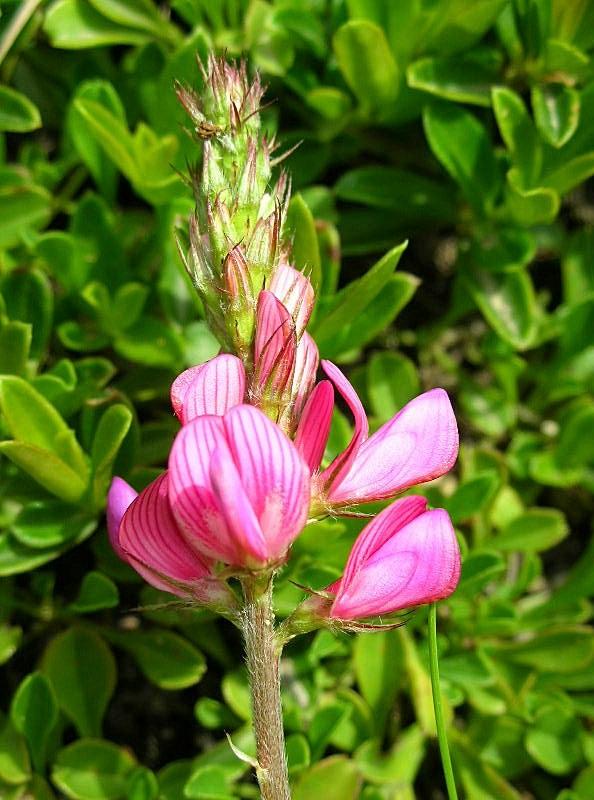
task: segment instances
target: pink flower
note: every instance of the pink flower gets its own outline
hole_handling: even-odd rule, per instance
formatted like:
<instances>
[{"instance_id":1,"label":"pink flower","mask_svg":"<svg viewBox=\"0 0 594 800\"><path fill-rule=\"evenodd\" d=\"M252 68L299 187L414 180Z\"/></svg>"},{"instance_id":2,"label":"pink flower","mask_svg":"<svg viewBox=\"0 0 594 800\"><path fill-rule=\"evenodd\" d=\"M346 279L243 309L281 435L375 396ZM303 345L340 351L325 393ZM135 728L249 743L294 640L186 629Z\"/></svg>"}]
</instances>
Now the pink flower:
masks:
<instances>
[{"instance_id":1,"label":"pink flower","mask_svg":"<svg viewBox=\"0 0 594 800\"><path fill-rule=\"evenodd\" d=\"M227 606L232 604L232 596L225 584L217 579L212 569L213 563L197 554L182 537L172 515L168 497L168 475L164 473L147 487L140 495L121 478L115 477L110 487L107 500L107 523L110 542L117 555L136 570L148 583L159 589L184 598Z\"/></svg>"},{"instance_id":2,"label":"pink flower","mask_svg":"<svg viewBox=\"0 0 594 800\"><path fill-rule=\"evenodd\" d=\"M206 601L215 589L221 594L213 569L214 562L220 561L237 568L260 569L281 561L293 540L305 526L309 505L310 479L308 470L293 445L277 426L253 407L240 404L221 417L207 415L194 418L179 431L171 450L168 470L136 497L134 490L119 478L114 478L108 497L108 523L110 539L117 554L132 565L151 584L181 596L190 596Z\"/></svg>"},{"instance_id":3,"label":"pink flower","mask_svg":"<svg viewBox=\"0 0 594 800\"><path fill-rule=\"evenodd\" d=\"M441 509L427 510L427 500L418 496L408 496L393 503L364 528L352 548L342 578L325 590L335 598L327 614L330 619L351 620L390 613L406 608L436 601L449 596L457 586L460 574L460 554L456 536L447 512Z\"/></svg>"},{"instance_id":4,"label":"pink flower","mask_svg":"<svg viewBox=\"0 0 594 800\"><path fill-rule=\"evenodd\" d=\"M261 568L282 560L294 538L300 533L307 520L310 492L310 480L308 470L294 446L278 427L258 410L242 404L231 409L222 417L200 416L187 423L177 435L170 454L168 499L178 528L188 545L203 556L222 561L234 567Z\"/></svg>"},{"instance_id":5,"label":"pink flower","mask_svg":"<svg viewBox=\"0 0 594 800\"><path fill-rule=\"evenodd\" d=\"M447 393L442 389L434 389L420 395L411 401L368 439L368 424L363 407L354 389L339 369L332 362L322 361L322 367L332 382L325 380L318 384L309 397L297 429L295 440L296 445L313 474L313 488L320 510L326 507L340 507L389 498L413 486L441 476L453 467L458 454L458 434L456 422ZM335 458L327 468L318 473L328 437L333 407L334 393L332 383L336 386L354 417L354 434L347 448Z\"/></svg>"},{"instance_id":6,"label":"pink flower","mask_svg":"<svg viewBox=\"0 0 594 800\"><path fill-rule=\"evenodd\" d=\"M181 423L186 424L197 416L206 415L222 416L231 408L243 402L246 388L246 378L243 364L235 355L221 354L203 364L187 369L176 378L171 387L170 395L173 408Z\"/></svg>"}]
</instances>

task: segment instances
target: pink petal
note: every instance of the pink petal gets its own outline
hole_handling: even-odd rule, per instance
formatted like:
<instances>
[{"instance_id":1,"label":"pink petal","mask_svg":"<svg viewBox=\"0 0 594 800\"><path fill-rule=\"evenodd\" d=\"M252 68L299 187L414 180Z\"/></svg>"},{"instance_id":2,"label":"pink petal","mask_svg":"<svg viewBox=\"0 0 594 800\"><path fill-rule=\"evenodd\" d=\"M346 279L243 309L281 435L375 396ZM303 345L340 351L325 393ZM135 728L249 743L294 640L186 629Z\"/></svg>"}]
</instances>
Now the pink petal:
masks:
<instances>
[{"instance_id":1,"label":"pink petal","mask_svg":"<svg viewBox=\"0 0 594 800\"><path fill-rule=\"evenodd\" d=\"M281 263L275 271L269 286L270 291L276 296L289 312L295 324L297 338L300 338L308 323L315 300L315 296L312 284L304 274L285 263Z\"/></svg>"},{"instance_id":2,"label":"pink petal","mask_svg":"<svg viewBox=\"0 0 594 800\"><path fill-rule=\"evenodd\" d=\"M296 346L295 326L289 313L283 305L271 292L261 291L258 297L254 353L256 382L261 386L269 384L277 391L283 391L293 372Z\"/></svg>"},{"instance_id":3,"label":"pink petal","mask_svg":"<svg viewBox=\"0 0 594 800\"><path fill-rule=\"evenodd\" d=\"M124 480L118 477L113 477L107 496L107 512L106 510L108 536L113 550L121 560L127 561L127 557L120 544L119 539L119 530L121 522L125 512L139 494Z\"/></svg>"},{"instance_id":4,"label":"pink petal","mask_svg":"<svg viewBox=\"0 0 594 800\"><path fill-rule=\"evenodd\" d=\"M228 562L238 565L246 565L253 561L255 566L267 562L269 557L266 542L260 524L243 486L237 469L227 446L221 445L215 449L211 462L211 481L222 513L237 550L236 557Z\"/></svg>"},{"instance_id":5,"label":"pink petal","mask_svg":"<svg viewBox=\"0 0 594 800\"><path fill-rule=\"evenodd\" d=\"M294 446L282 431L261 412L254 407L243 405L231 409L224 417L227 440L243 486L250 503L258 519L266 542L268 559L273 560L282 558L291 542L301 531L306 523L310 496L310 482L308 470Z\"/></svg>"},{"instance_id":6,"label":"pink petal","mask_svg":"<svg viewBox=\"0 0 594 800\"><path fill-rule=\"evenodd\" d=\"M460 573L460 552L454 531L447 512L440 509L421 513L402 527L397 528L390 535L387 529L377 537L384 542L360 562L357 570L351 570L347 580L346 572L337 589L337 595L330 613L331 617L343 619L352 619L389 613L410 607L440 600L450 595L457 585ZM362 533L361 537L369 536L368 529L376 524L385 525L384 515L390 516L391 507L382 512Z\"/></svg>"},{"instance_id":7,"label":"pink petal","mask_svg":"<svg viewBox=\"0 0 594 800\"><path fill-rule=\"evenodd\" d=\"M320 466L328 439L331 423L334 404L334 392L331 382L327 380L321 380L315 387L309 397L302 414L296 433L294 441L295 446L304 460L308 465L311 473L315 472Z\"/></svg>"},{"instance_id":8,"label":"pink petal","mask_svg":"<svg viewBox=\"0 0 594 800\"><path fill-rule=\"evenodd\" d=\"M235 355L221 354L202 365L188 369L175 380L171 388L172 406L183 425L198 416L210 414L222 416L228 409L243 402L245 391L245 372L242 362Z\"/></svg>"},{"instance_id":9,"label":"pink petal","mask_svg":"<svg viewBox=\"0 0 594 800\"><path fill-rule=\"evenodd\" d=\"M297 347L291 393L293 418L297 418L301 415L304 405L314 386L319 362L319 356L318 349L312 337L308 334L304 333Z\"/></svg>"},{"instance_id":10,"label":"pink petal","mask_svg":"<svg viewBox=\"0 0 594 800\"><path fill-rule=\"evenodd\" d=\"M393 418L362 444L343 479L334 483L334 487L329 493L329 499L334 504L348 504L388 498L410 487L433 479L447 472L455 463L458 451L458 432L455 418L447 393L442 389L434 389L419 396L411 401Z\"/></svg>"},{"instance_id":11,"label":"pink petal","mask_svg":"<svg viewBox=\"0 0 594 800\"><path fill-rule=\"evenodd\" d=\"M211 462L214 450L226 444L222 417L202 416L196 418L184 426L176 436L169 456L169 497L173 514L184 537L191 546L208 557L233 563L236 557L237 549L220 508L211 481Z\"/></svg>"},{"instance_id":12,"label":"pink petal","mask_svg":"<svg viewBox=\"0 0 594 800\"><path fill-rule=\"evenodd\" d=\"M184 597L194 595L193 587L200 581L211 574L206 562L191 549L181 535L171 512L168 497L168 474L164 473L147 487L130 506L123 517L120 529L120 544L132 566L152 585L159 589Z\"/></svg>"},{"instance_id":13,"label":"pink petal","mask_svg":"<svg viewBox=\"0 0 594 800\"><path fill-rule=\"evenodd\" d=\"M323 360L322 367L342 396L354 417L354 430L352 439L346 449L334 459L330 465L320 474L319 484L331 496L333 486L339 486L349 471L352 463L368 433L368 423L364 408L353 387L341 371L331 361Z\"/></svg>"}]
</instances>

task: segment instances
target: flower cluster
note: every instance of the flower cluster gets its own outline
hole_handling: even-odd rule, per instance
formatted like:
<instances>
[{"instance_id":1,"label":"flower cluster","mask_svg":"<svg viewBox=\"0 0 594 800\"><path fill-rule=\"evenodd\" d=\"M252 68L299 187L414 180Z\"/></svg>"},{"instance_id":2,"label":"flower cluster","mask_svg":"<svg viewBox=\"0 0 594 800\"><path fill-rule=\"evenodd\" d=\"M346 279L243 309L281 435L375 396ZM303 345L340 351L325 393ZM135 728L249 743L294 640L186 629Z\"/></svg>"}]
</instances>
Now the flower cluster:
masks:
<instances>
[{"instance_id":1,"label":"flower cluster","mask_svg":"<svg viewBox=\"0 0 594 800\"><path fill-rule=\"evenodd\" d=\"M323 378L316 382L319 365L317 345L305 330L316 298L309 279L290 265L289 250L280 243L289 185L284 177L270 190L272 145L260 134L259 105L263 91L258 81L248 84L245 66L235 68L213 58L209 62L202 99L181 86L178 95L191 116L197 137L204 142L203 178L194 180L198 207L190 222L190 253L185 262L203 301L210 325L221 342L222 354L179 375L171 387L171 403L181 425L170 452L167 470L138 496L124 480L115 477L108 497L108 526L113 549L153 586L219 609L230 609L237 603L227 581L234 576L270 574L286 561L292 543L307 524L330 514L352 513L359 504L392 498L451 469L457 457L459 433L446 391L435 389L418 396L370 437L365 411L355 391L337 365L322 360ZM445 510L429 510L425 498L407 495L387 507L365 527L354 544L342 578L310 598L303 607L319 621L349 622L444 598L457 586L461 559L453 527ZM324 459L337 393L353 416L353 435L346 449L326 464Z\"/></svg>"}]
</instances>

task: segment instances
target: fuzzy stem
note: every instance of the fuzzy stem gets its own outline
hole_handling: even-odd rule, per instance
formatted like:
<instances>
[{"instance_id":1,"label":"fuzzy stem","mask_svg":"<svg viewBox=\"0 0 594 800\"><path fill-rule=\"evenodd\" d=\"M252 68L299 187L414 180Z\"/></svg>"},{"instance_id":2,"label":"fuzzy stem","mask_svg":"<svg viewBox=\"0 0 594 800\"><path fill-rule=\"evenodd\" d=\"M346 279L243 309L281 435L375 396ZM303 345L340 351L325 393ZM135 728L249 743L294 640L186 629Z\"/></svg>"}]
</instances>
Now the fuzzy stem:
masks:
<instances>
[{"instance_id":1,"label":"fuzzy stem","mask_svg":"<svg viewBox=\"0 0 594 800\"><path fill-rule=\"evenodd\" d=\"M279 666L281 649L276 640L272 599L272 577L263 586L255 579L246 579L243 583L245 602L243 617L243 628L252 700L253 725L256 742L258 768L256 769L262 800L290 800L290 793L285 748L280 689Z\"/></svg>"},{"instance_id":2,"label":"fuzzy stem","mask_svg":"<svg viewBox=\"0 0 594 800\"><path fill-rule=\"evenodd\" d=\"M438 742L449 800L458 800L457 792L453 772L442 705L439 672L437 645L437 605L433 602L429 608L428 628L429 638L430 671L434 709Z\"/></svg>"}]
</instances>

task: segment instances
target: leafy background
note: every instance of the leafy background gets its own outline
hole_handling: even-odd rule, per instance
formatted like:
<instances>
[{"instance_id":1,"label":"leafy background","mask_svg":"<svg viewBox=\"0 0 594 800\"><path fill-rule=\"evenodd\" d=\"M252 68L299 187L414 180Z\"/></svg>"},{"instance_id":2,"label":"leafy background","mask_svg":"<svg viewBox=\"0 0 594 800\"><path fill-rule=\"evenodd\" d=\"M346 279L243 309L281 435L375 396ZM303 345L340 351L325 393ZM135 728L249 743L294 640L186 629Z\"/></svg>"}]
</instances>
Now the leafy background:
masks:
<instances>
[{"instance_id":1,"label":"leafy background","mask_svg":"<svg viewBox=\"0 0 594 800\"><path fill-rule=\"evenodd\" d=\"M244 54L270 85L266 124L279 130L284 148L303 142L288 161L296 194L285 234L294 240L296 262L310 269L321 293L312 327L323 354L345 367L378 426L424 387L445 386L455 402L463 443L457 471L425 489L432 503L448 508L459 532L465 561L460 589L440 610L441 666L456 770L463 795L471 800L590 800L594 795L594 682L592 498L594 483L594 201L588 179L594 172L594 4L589 0L275 0L176 0L158 5L149 0L2 1L0 24L0 374L0 656L1 668L0 797L159 800L258 797L248 769L231 752L224 733L246 751L253 747L241 643L235 629L201 612L161 606L168 598L148 588L108 550L103 515L105 492L114 471L141 488L161 469L177 427L168 405L168 388L175 373L217 352L176 254L172 229L184 225L193 203L176 170L200 158L173 93L173 79L199 84L195 53ZM285 718L295 800L436 800L445 796L434 737L424 628L427 614L421 608L398 631L359 638L316 633L289 646L283 662ZM288 613L301 595L293 583L323 586L339 574L360 523L326 522L300 536L276 592L279 614ZM349 420L337 413L331 447L348 438Z\"/></svg>"}]
</instances>

